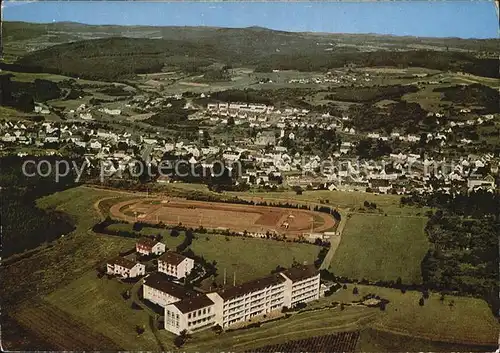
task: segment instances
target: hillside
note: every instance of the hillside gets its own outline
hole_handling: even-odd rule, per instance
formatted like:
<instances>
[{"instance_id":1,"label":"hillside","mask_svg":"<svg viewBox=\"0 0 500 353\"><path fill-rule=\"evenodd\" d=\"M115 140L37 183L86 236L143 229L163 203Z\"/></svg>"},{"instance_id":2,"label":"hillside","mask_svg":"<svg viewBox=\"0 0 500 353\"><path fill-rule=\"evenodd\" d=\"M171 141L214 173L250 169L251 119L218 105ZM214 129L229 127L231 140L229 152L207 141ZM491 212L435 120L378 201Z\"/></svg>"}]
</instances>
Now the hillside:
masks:
<instances>
[{"instance_id":1,"label":"hillside","mask_svg":"<svg viewBox=\"0 0 500 353\"><path fill-rule=\"evenodd\" d=\"M4 24L5 61L19 65L2 68L14 71L45 72L93 79L114 80L126 78L136 74L158 72L163 69L202 73L215 62L228 65L252 67L261 72L268 72L274 69L308 71L323 71L348 65L372 67L377 66L420 67L442 70L461 71L487 77L498 77L498 63L491 53L498 50L498 40L466 40L454 38L441 39L369 35L353 35L318 33L301 33L277 31L259 27L239 28L191 27L93 26L71 23L35 24L8 22Z\"/></svg>"}]
</instances>

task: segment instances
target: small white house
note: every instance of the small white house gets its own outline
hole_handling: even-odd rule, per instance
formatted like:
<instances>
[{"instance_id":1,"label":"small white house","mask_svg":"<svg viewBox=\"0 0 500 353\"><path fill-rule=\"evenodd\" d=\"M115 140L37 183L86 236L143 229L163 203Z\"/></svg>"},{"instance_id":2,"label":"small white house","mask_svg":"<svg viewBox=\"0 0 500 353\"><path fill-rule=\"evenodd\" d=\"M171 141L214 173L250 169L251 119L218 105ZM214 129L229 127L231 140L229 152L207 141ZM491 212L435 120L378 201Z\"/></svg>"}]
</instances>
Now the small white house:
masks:
<instances>
[{"instance_id":1,"label":"small white house","mask_svg":"<svg viewBox=\"0 0 500 353\"><path fill-rule=\"evenodd\" d=\"M107 274L119 275L123 278L134 278L145 274L145 265L137 262L132 261L122 257L117 257L107 263Z\"/></svg>"},{"instance_id":2,"label":"small white house","mask_svg":"<svg viewBox=\"0 0 500 353\"><path fill-rule=\"evenodd\" d=\"M141 254L146 255L154 254L157 255L163 254L166 250L166 247L164 243L157 241L153 239L144 237L144 238L139 239L136 243L136 251Z\"/></svg>"}]
</instances>

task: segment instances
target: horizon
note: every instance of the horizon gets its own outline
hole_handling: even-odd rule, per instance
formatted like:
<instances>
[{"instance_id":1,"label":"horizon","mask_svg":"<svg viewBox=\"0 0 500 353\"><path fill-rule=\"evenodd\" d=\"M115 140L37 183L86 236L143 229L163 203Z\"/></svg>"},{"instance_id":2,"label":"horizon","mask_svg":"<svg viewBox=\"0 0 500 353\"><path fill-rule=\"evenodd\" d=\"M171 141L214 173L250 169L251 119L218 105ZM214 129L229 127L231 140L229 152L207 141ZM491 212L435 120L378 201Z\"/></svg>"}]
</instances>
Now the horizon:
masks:
<instances>
[{"instance_id":1,"label":"horizon","mask_svg":"<svg viewBox=\"0 0 500 353\"><path fill-rule=\"evenodd\" d=\"M449 36L451 37L427 37L412 35L402 35L390 34L372 33L368 32L364 33L338 32L319 32L303 31L281 30L264 27L256 25L252 25L243 27L227 27L219 26L197 25L133 25L111 24L91 24L79 22L69 21L45 22L10 21L4 21L2 22L11 23L21 23L41 25L64 24L69 24L93 27L135 27L168 28L199 28L224 29L261 29L270 31L292 33L301 34L299 33L315 34L322 35L320 34L363 36L381 36L401 38L409 37L410 38L433 39L447 39L470 40L500 40L500 38L466 38ZM78 1L76 0L64 0L67 1ZM133 2L137 0L129 0Z\"/></svg>"},{"instance_id":2,"label":"horizon","mask_svg":"<svg viewBox=\"0 0 500 353\"><path fill-rule=\"evenodd\" d=\"M15 1L6 1L2 3L2 17L5 22L23 22L39 24L70 23L93 26L196 27L237 28L258 27L277 31L356 35L382 35L400 37L479 39L499 39L498 12L494 2L489 0L470 2L448 0L440 2L409 1L401 2L153 2L127 1L125 6L124 1L91 1L87 2L71 1L60 2L44 1L27 2ZM451 11L454 15L448 16Z\"/></svg>"}]
</instances>

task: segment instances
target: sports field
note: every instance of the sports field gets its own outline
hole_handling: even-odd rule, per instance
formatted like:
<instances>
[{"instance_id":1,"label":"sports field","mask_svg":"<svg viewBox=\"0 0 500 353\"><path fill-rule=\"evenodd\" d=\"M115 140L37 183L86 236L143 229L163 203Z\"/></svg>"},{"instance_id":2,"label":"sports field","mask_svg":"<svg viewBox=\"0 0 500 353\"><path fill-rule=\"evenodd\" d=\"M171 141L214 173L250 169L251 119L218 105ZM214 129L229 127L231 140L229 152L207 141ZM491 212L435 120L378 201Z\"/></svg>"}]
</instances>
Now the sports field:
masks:
<instances>
[{"instance_id":1,"label":"sports field","mask_svg":"<svg viewBox=\"0 0 500 353\"><path fill-rule=\"evenodd\" d=\"M428 249L428 241L424 229L427 219L418 217L386 216L363 214L352 214L347 221L339 246L333 258L330 269L334 274L360 280L364 278L370 280L396 280L400 276L404 284L422 283L420 264Z\"/></svg>"},{"instance_id":2,"label":"sports field","mask_svg":"<svg viewBox=\"0 0 500 353\"><path fill-rule=\"evenodd\" d=\"M292 237L296 237L306 232L323 232L334 228L335 222L332 216L324 213L305 210L273 207L206 202L164 198L162 199L139 199L117 203L111 207L110 212L114 217L132 222L139 220L145 222L157 223L161 221L165 224L174 225L181 223L182 225L195 228L201 226L208 229L215 229L222 228L241 232L246 231L251 233L264 234L268 232L282 234Z\"/></svg>"}]
</instances>

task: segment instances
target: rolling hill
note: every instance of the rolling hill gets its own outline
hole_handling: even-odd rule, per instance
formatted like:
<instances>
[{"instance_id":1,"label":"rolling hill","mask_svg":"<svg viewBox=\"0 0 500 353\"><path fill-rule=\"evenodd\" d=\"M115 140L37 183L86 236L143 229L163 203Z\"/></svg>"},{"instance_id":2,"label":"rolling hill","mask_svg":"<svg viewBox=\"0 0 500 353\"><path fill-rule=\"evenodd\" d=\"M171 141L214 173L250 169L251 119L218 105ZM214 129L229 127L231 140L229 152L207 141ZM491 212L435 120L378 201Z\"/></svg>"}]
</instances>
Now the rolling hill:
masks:
<instances>
[{"instance_id":1,"label":"rolling hill","mask_svg":"<svg viewBox=\"0 0 500 353\"><path fill-rule=\"evenodd\" d=\"M498 77L498 64L496 58L478 58L478 50L493 50L495 40L436 39L369 35L350 35L315 33L301 33L277 31L259 27L239 28L185 27L151 27L91 26L72 23L36 24L11 23L7 22L4 28L6 57L14 46L19 50L35 45L28 51L11 60L16 64L6 68L13 71L47 72L92 79L115 80L129 77L141 73L159 72L164 68L191 72L199 71L215 62L236 66L254 67L259 71L267 72L273 69L293 69L303 71L322 71L351 64L362 66L397 66L401 67L416 66L442 70L461 71L489 77ZM456 45L455 51L448 49Z\"/></svg>"}]
</instances>

